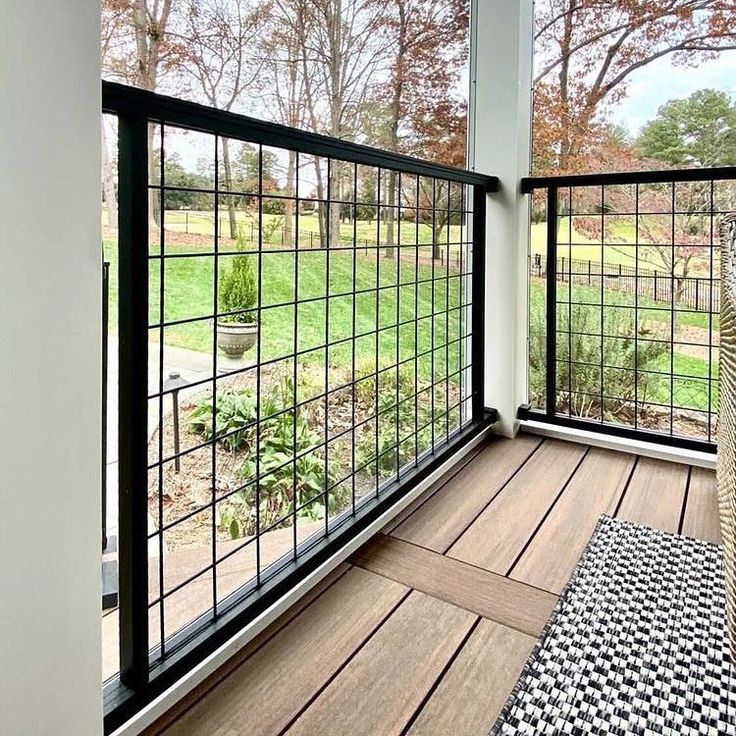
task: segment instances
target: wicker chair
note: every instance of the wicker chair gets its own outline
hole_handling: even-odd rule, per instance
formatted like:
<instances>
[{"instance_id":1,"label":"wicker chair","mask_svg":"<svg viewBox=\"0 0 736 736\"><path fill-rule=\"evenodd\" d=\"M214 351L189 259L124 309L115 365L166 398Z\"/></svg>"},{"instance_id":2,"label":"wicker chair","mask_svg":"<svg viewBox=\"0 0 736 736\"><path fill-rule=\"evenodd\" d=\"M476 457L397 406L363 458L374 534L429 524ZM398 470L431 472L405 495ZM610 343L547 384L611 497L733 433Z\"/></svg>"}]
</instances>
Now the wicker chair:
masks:
<instances>
[{"instance_id":1,"label":"wicker chair","mask_svg":"<svg viewBox=\"0 0 736 736\"><path fill-rule=\"evenodd\" d=\"M719 449L717 471L718 498L724 553L727 596L727 616L732 660L736 661L736 420L736 213L725 217L722 226L721 283L720 364L720 391L718 431Z\"/></svg>"}]
</instances>

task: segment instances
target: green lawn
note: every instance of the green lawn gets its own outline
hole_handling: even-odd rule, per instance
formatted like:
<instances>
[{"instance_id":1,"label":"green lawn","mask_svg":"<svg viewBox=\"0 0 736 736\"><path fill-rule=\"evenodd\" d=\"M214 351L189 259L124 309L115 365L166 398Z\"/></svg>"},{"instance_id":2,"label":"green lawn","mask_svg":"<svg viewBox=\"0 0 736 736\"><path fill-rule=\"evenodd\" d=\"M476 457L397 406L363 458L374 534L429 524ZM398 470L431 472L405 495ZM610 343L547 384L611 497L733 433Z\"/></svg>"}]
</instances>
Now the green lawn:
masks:
<instances>
[{"instance_id":1,"label":"green lawn","mask_svg":"<svg viewBox=\"0 0 736 736\"><path fill-rule=\"evenodd\" d=\"M639 294L638 302L635 294L627 291L612 289L605 289L603 294L604 304L622 307L631 307L633 312L633 308L638 305L640 320L652 320L669 323L671 311L671 304L667 301L655 301L649 297ZM676 311L676 325L696 327L707 330L711 324L711 315L706 312L697 312L684 308ZM582 302L596 304L601 304L601 291L600 286L591 286L577 284L573 285L573 302ZM559 282L558 287L558 299L565 302L568 298L569 284ZM719 315L715 314L712 317L712 329L719 330ZM532 284L532 289L542 289L543 294L543 286L540 281L534 280Z\"/></svg>"},{"instance_id":2,"label":"green lawn","mask_svg":"<svg viewBox=\"0 0 736 736\"><path fill-rule=\"evenodd\" d=\"M377 266L375 258L358 255L354 261L352 253L316 250L298 253L267 253L262 256L262 344L261 361L273 361L292 353L295 333L298 351L310 351L300 359L303 363L325 364L324 343L348 338L353 334L364 335L356 340L356 357L362 364L376 359L376 336L372 332L381 328L378 350L381 366L414 356L416 337L420 354L435 346L435 372L445 372L446 339L456 340L461 333L461 310L451 309L460 304L461 279L434 265L436 281L415 285L415 263L406 260L381 258ZM165 263L164 322L203 317L213 313L214 260L212 255L169 259ZM171 345L209 352L213 344L213 327L211 319L165 327L164 341ZM105 243L105 256L111 263L110 303L111 327L116 325L117 283L117 250L113 243ZM151 288L150 324L159 323L159 260L152 260L150 267ZM352 343L330 347L329 360L331 365L350 366L352 358ZM425 378L431 376L431 354L419 360L420 375ZM449 349L450 373L459 367L458 344ZM431 280L433 273L432 265L419 265L419 280ZM189 246L168 246L168 254L192 252ZM219 269L229 268L229 256L221 256ZM299 300L314 300L294 306L295 284ZM400 322L412 320L419 317L416 329L413 323L397 326ZM354 267L356 291L364 292L352 296ZM257 254L246 255L257 267ZM328 260L329 264L329 300L327 296ZM445 314L448 301L451 312Z\"/></svg>"},{"instance_id":3,"label":"green lawn","mask_svg":"<svg viewBox=\"0 0 736 736\"><path fill-rule=\"evenodd\" d=\"M706 358L694 356L683 351L687 348L676 346L674 351L665 349L655 358L639 367L643 371L670 373L671 368L676 376L682 376L671 381L668 376L653 375L649 377L650 393L645 400L668 405L671 399L676 406L703 411L710 405L716 411L718 399L718 366L716 361L712 366ZM531 323L537 331L543 323L545 311L545 283L535 279L530 284ZM625 308L634 305L633 295L607 289L604 293L604 304L621 306L620 314L634 323L634 310ZM670 316L667 304L655 303L666 311L648 308L656 305L653 301L640 299L639 324L644 320L659 320L669 322ZM675 327L695 327L708 328L708 315L704 313L678 313ZM600 303L600 288L574 285L573 290L573 302ZM578 307L591 313L594 324L599 324L600 306ZM600 348L599 338L579 338L578 342L588 340L591 351L597 355ZM558 284L558 296L561 301L568 299L568 284ZM531 375L531 384L538 387L543 385L543 375ZM566 331L566 313L561 315L558 309L558 324ZM708 386L709 368L714 381L710 396ZM633 367L633 353L626 364L614 363L623 367ZM592 382L599 386L597 373L592 371ZM718 329L717 315L713 317L713 328ZM532 367L532 371L543 371L543 367ZM563 359L566 345L562 344L561 349ZM616 359L609 355L608 361Z\"/></svg>"},{"instance_id":4,"label":"green lawn","mask_svg":"<svg viewBox=\"0 0 736 736\"><path fill-rule=\"evenodd\" d=\"M308 351L299 361L308 364L352 365L352 340L330 348L327 357L323 345L356 335L356 358L370 372L378 351L379 363L386 365L412 357L416 351L425 352L461 335L460 309L443 315L447 303L452 309L460 304L461 279L455 275L417 286L414 260L380 258L378 265L374 256L316 249L291 253L270 252L262 255L261 316L262 361L275 361L292 353L295 338L298 351ZM168 255L196 252L196 256L165 260L164 322L204 317L213 313L214 260L196 240L166 246ZM696 377L674 381L674 402L701 410L708 404L708 361L682 352L674 352L675 373ZM214 342L213 321L205 319L194 323L170 326L164 330L164 341L171 345L210 353ZM668 304L639 296L639 322L664 322L665 334L671 317ZM105 242L105 256L111 263L111 327L115 328L117 317L117 248L113 242ZM635 295L606 288L602 301L634 317ZM158 259L150 261L151 290L150 323L160 322L158 295L160 276ZM711 317L703 312L677 312L676 328L709 328ZM574 285L573 301L599 304L602 298L599 286ZM545 312L543 280L533 279L530 286L532 311L539 316ZM669 404L671 390L669 378L656 379L653 400ZM544 252L545 227L544 223L532 225L532 252ZM212 229L211 220L190 213L189 229L206 235ZM671 356L669 350L647 369L669 372ZM317 216L300 216L299 229L318 232ZM446 349L435 349L435 373L445 372ZM426 379L432 375L432 360L429 355L419 361L420 376ZM375 223L361 222L356 230L374 240ZM456 344L449 351L450 372L460 365L460 355ZM414 243L415 229L402 226L401 243ZM422 263L419 268L419 280L432 279L433 267ZM431 243L431 228L419 225L420 243ZM569 284L559 283L557 296L562 302L568 298ZM590 258L600 258L600 246L590 244ZM434 276L446 277L445 268L435 263ZM416 333L413 322L397 328L397 323L419 317ZM219 270L227 269L229 256L221 256ZM377 351L374 330L381 329ZM257 267L257 253L247 255ZM718 317L713 315L712 326L718 330ZM168 212L167 220L182 213ZM271 225L282 220L273 214ZM151 339L158 339L158 330L153 330ZM587 309L600 313L600 307L592 306ZM406 248L411 257L416 249ZM293 305L294 300L311 300Z\"/></svg>"},{"instance_id":5,"label":"green lawn","mask_svg":"<svg viewBox=\"0 0 736 736\"><path fill-rule=\"evenodd\" d=\"M637 259L635 251L636 235L634 226L618 222L613 229L622 242L601 244L570 228L569 223L562 219L558 231L558 256L597 263L603 262L609 264L627 266L633 268L637 268ZM658 249L640 245L638 267L642 269L668 271L668 267L663 261ZM544 255L547 248L547 222L532 223L530 231L530 253ZM708 276L711 264L708 259L696 259L690 263L689 275ZM718 270L717 259L713 265L714 271Z\"/></svg>"}]
</instances>

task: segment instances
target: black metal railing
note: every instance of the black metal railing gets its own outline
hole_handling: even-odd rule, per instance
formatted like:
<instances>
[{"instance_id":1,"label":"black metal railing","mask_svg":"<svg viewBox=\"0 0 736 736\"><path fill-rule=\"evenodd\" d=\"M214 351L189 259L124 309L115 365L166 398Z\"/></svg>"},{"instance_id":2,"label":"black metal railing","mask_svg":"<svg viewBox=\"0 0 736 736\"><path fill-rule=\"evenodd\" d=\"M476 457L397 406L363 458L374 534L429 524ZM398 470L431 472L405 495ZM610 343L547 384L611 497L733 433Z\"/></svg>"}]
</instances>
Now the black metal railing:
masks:
<instances>
[{"instance_id":1,"label":"black metal railing","mask_svg":"<svg viewBox=\"0 0 736 736\"><path fill-rule=\"evenodd\" d=\"M493 178L279 126L113 84L103 82L103 111L118 118L119 178L118 268L120 517L119 522L120 677L106 686L107 728L115 726L308 575L491 422L494 414L483 407L483 281L486 196L498 186ZM208 211L209 228L189 236L167 228L167 213L185 199ZM180 184L182 167L197 173L196 186ZM219 238L223 216L237 237ZM301 232L319 232L320 249L301 236Z\"/></svg>"},{"instance_id":2,"label":"black metal railing","mask_svg":"<svg viewBox=\"0 0 736 736\"><path fill-rule=\"evenodd\" d=\"M520 417L707 451L715 451L717 438L719 320L720 298L720 221L725 214L736 210L736 167L704 170L679 170L534 178L522 180L522 189L532 197L532 233L529 256L529 404L520 409Z\"/></svg>"}]
</instances>

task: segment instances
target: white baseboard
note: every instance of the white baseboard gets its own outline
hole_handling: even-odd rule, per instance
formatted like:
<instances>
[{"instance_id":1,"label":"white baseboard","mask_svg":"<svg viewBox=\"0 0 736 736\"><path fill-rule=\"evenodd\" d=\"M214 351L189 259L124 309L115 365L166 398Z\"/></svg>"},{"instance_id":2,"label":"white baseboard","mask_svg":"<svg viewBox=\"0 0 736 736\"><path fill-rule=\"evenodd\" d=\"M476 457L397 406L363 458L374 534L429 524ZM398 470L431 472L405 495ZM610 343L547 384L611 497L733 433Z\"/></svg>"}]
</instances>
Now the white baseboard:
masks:
<instances>
[{"instance_id":1,"label":"white baseboard","mask_svg":"<svg viewBox=\"0 0 736 736\"><path fill-rule=\"evenodd\" d=\"M716 454L665 446L651 442L623 438L590 431L559 426L531 420L523 420L518 423L523 431L534 434L624 452L710 469L715 469L716 463Z\"/></svg>"},{"instance_id":2,"label":"white baseboard","mask_svg":"<svg viewBox=\"0 0 736 736\"><path fill-rule=\"evenodd\" d=\"M294 588L242 630L191 670L182 678L111 734L111 736L135 736L152 724L191 691L219 668L256 636L358 549L461 460L466 455L485 440L491 432L489 427L463 447L411 491Z\"/></svg>"}]
</instances>

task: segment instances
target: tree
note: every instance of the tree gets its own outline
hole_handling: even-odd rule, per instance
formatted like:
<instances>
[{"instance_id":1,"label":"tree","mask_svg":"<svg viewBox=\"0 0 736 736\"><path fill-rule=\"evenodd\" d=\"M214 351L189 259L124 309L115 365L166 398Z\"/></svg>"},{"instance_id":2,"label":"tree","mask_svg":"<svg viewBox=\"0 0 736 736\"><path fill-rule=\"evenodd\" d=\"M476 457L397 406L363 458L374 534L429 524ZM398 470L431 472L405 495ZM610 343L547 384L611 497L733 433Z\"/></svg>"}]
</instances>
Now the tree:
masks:
<instances>
[{"instance_id":1,"label":"tree","mask_svg":"<svg viewBox=\"0 0 736 736\"><path fill-rule=\"evenodd\" d=\"M534 167L537 172L555 169L569 171L585 169L592 159L584 154L595 147L605 118L605 107L620 101L626 93L626 84L635 71L658 59L669 56L678 64L694 64L720 51L736 48L736 6L728 0L540 0L535 18L535 49L538 65L534 82Z\"/></svg>"},{"instance_id":2,"label":"tree","mask_svg":"<svg viewBox=\"0 0 736 736\"><path fill-rule=\"evenodd\" d=\"M374 0L281 0L281 5L294 22L303 82L306 119L312 130L338 138L355 139L362 109L377 84L377 73L385 53L379 14ZM340 199L340 182L345 178L342 163L333 160L329 167L329 182L324 162L318 157L314 157L321 242L328 246L340 246L340 209L338 205L328 207L325 203L328 192L331 200Z\"/></svg>"},{"instance_id":3,"label":"tree","mask_svg":"<svg viewBox=\"0 0 736 736\"><path fill-rule=\"evenodd\" d=\"M172 0L102 0L102 27L103 75L151 91L157 90L162 72L176 66L181 48L172 38L170 31ZM157 224L160 218L158 197L152 189L149 200L149 209L152 221ZM152 151L155 126L150 124L148 130L148 150Z\"/></svg>"},{"instance_id":4,"label":"tree","mask_svg":"<svg viewBox=\"0 0 736 736\"><path fill-rule=\"evenodd\" d=\"M645 126L637 142L642 155L678 167L705 167L736 165L736 109L727 94L711 89L704 89L695 92L686 99L672 100L661 107L656 118Z\"/></svg>"},{"instance_id":5,"label":"tree","mask_svg":"<svg viewBox=\"0 0 736 736\"><path fill-rule=\"evenodd\" d=\"M276 113L275 120L291 127L302 128L306 125L305 94L305 79L301 63L300 30L303 7L299 5L295 8L293 3L275 0L272 10L272 17L266 27L266 37L264 49L271 80L270 90L266 95L270 110ZM296 153L290 149L287 155L286 183L284 204L284 242L291 243L294 236L294 222L296 186Z\"/></svg>"},{"instance_id":6,"label":"tree","mask_svg":"<svg viewBox=\"0 0 736 736\"><path fill-rule=\"evenodd\" d=\"M263 60L258 56L256 42L263 17L264 6L253 7L245 0L189 0L182 23L182 29L176 36L179 42L184 63L180 66L182 73L194 79L208 104L221 109L230 110L238 103L244 91L254 92L258 87ZM219 140L223 174L224 189L233 192L233 176L229 140L222 136ZM237 226L235 200L233 196L226 196L229 219L230 238L235 240L237 236Z\"/></svg>"},{"instance_id":7,"label":"tree","mask_svg":"<svg viewBox=\"0 0 736 736\"><path fill-rule=\"evenodd\" d=\"M400 152L416 152L415 122L422 124L429 114L438 115L451 108L439 106L438 101L446 102L456 98L462 72L467 63L469 27L468 4L465 0L397 0L389 6L382 5L381 21L388 40L387 81L379 88L378 109L375 113L375 143L390 150ZM386 206L383 218L386 224L385 244L387 257L394 254L394 225L397 213L398 177L396 171L389 171L384 199ZM450 121L437 118L435 130L442 131ZM419 155L425 158L438 153L435 148L431 153L423 150ZM447 161L443 150L440 160Z\"/></svg>"}]
</instances>

